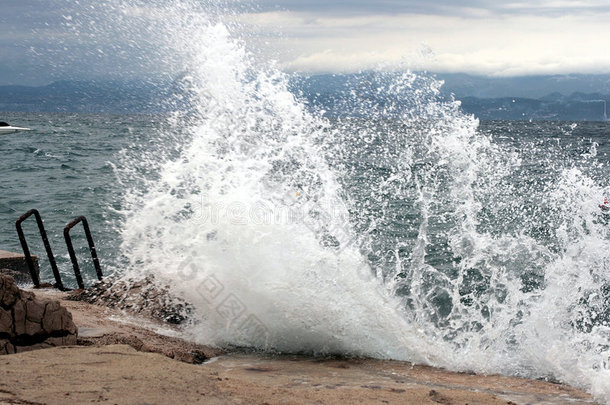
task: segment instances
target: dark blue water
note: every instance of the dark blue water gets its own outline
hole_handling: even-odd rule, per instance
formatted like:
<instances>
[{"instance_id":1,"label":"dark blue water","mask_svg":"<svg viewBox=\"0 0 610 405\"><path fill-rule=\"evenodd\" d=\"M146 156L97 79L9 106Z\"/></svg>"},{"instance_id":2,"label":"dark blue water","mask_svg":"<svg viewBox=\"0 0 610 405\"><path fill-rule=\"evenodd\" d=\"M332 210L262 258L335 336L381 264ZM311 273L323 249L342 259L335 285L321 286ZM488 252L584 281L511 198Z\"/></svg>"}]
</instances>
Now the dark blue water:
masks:
<instances>
[{"instance_id":1,"label":"dark blue water","mask_svg":"<svg viewBox=\"0 0 610 405\"><path fill-rule=\"evenodd\" d=\"M607 345L602 338L610 323L610 284L605 277L609 218L599 207L610 186L610 125L605 122L481 122L475 132L454 125L445 137L442 124L429 125L423 121L398 122L357 118L330 120L328 131L335 135L321 144L328 165L336 176L355 236L353 240L370 269L400 303L400 325L375 324L377 317L392 314L389 308L373 308L374 313L362 314L369 332L388 337L363 349L347 334L342 344L351 352L413 360L433 344L443 360L417 360L449 367L539 377L561 378L590 388L589 376L605 372ZM324 253L337 248L336 229L323 229L319 247L307 247L320 252L320 273L309 281L306 260L297 255L312 228L303 227L293 240L281 236L283 224L228 222L226 230L188 214L193 205L205 202L198 185L205 189L208 174L220 184L238 184L231 161L226 172L207 172L205 150L193 147L191 138L165 116L4 113L0 119L16 125L30 127L32 131L0 137L0 249L21 252L14 221L32 207L40 211L65 284L76 287L63 237L64 225L80 214L88 218L104 272L166 272L175 277L167 263L157 270L154 263L168 256L188 245L209 261L196 262L203 270L214 269L232 295L244 301L248 310L264 321L278 343L298 352L309 343L283 329L284 321L265 307L266 299L279 302L282 310L290 311L290 300L278 298L285 290L311 304L301 285L275 287L273 277L262 284L267 290L242 289L241 282L257 283L264 273L241 275L245 260L256 268L293 280L297 276L316 287L327 270ZM568 363L585 352L587 363L575 374L546 357L532 362L547 340L566 342ZM316 308L352 311L350 289L355 288L357 296L369 293L352 286L340 291L333 280L329 291L318 292L328 299L339 299L334 308L318 303L303 314L318 319ZM42 281L53 280L33 219L24 226L32 251L40 257ZM92 283L94 271L80 226L72 230L86 284ZM283 176L303 162L288 160L268 165L270 176ZM315 190L317 180L297 171L295 190ZM410 336L416 323L425 333L404 347L393 343L395 336ZM241 240L242 230L282 248L263 245L252 248L250 240ZM127 260L125 246L135 246L142 259ZM335 271L347 272L338 280L349 281L351 268L339 266ZM197 294L197 283L185 282L187 300L189 288ZM226 339L203 336L199 340L223 343ZM239 166L244 179L250 174L248 166ZM241 254L223 254L229 246ZM238 155L242 149L247 143L230 150ZM190 174L202 179L190 185ZM214 153L224 153L226 144L221 145ZM185 206L166 207L168 195L171 203ZM126 223L141 229L125 230ZM218 246L218 256L207 253ZM329 319L332 326L343 317ZM596 394L605 396L603 384Z\"/></svg>"},{"instance_id":2,"label":"dark blue water","mask_svg":"<svg viewBox=\"0 0 610 405\"><path fill-rule=\"evenodd\" d=\"M30 127L33 131L1 136L0 151L3 157L0 161L0 249L21 252L14 221L29 209L35 208L40 211L61 272L68 284L75 284L63 237L63 227L76 216L85 215L89 220L103 268L106 272L120 270L121 264L119 227L124 193L135 189L124 172L131 170L142 172L136 178L155 176L154 172L146 173L145 165L124 166L145 149L159 148L167 117L150 115L114 115L3 113L2 119L16 125ZM481 123L479 129L507 152L516 153L523 161L517 175L507 184L497 184L497 193L508 193L499 200L490 201L493 207L482 206L480 227L488 230L493 234L524 232L535 237L548 237L552 215L546 215L544 201L531 201L530 205L523 207L524 193L538 199L559 172L567 167L579 167L602 185L608 183L610 155L610 125L605 122L544 122L495 121ZM375 235L377 244L394 245L401 240L406 251L414 243L420 223L411 200L391 201L381 200L394 206L392 214L384 217L387 222L368 230ZM378 164L372 165L355 155L365 153L369 159L388 150L376 150L376 145L386 147L388 142L370 142L366 148L352 148L354 154L336 158L334 164L349 166L352 176L344 180L344 186L357 193L361 184L369 188L371 178L381 179L390 175ZM33 218L24 224L31 250L40 257L42 280L52 280L52 275ZM440 239L429 247L428 260L430 264L446 268L449 273L456 262L445 247L441 236L431 235ZM80 228L72 230L79 259L87 274L93 274L86 244ZM383 267L394 266L395 256L391 254L384 258L371 253L370 260ZM361 197L359 207L371 210L376 202ZM520 195L513 198L520 206L512 206L509 189L518 189ZM362 231L369 228L365 218L354 220ZM528 279L535 285L537 278L533 273ZM390 153L399 154L398 144ZM501 218L496 217L499 208L502 212Z\"/></svg>"},{"instance_id":3,"label":"dark blue water","mask_svg":"<svg viewBox=\"0 0 610 405\"><path fill-rule=\"evenodd\" d=\"M29 127L32 131L1 136L0 141L0 152L3 157L0 161L0 249L18 252L22 251L15 228L15 219L30 209L35 208L40 212L61 273L67 284L74 286L74 277L63 236L63 227L74 218L82 214L88 219L105 273L114 270L118 262L118 243L116 221L126 187L117 177L115 166L118 162L121 151L131 150L135 153L147 144L147 138L159 131L161 116L128 116L69 114L4 113L2 119L14 124ZM40 257L42 281L52 281L52 275L34 218L30 217L23 225L31 251ZM71 231L83 271L89 275L93 274L88 251L81 226Z\"/></svg>"}]
</instances>

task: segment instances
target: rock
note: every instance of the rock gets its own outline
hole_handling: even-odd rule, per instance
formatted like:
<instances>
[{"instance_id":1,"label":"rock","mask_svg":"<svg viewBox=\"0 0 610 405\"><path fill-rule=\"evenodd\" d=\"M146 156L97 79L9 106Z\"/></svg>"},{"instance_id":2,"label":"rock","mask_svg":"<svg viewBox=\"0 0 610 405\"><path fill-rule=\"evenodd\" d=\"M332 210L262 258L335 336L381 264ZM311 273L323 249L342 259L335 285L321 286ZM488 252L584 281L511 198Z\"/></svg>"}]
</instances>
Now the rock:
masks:
<instances>
[{"instance_id":1,"label":"rock","mask_svg":"<svg viewBox=\"0 0 610 405\"><path fill-rule=\"evenodd\" d=\"M17 283L22 284L27 284L31 285L32 282L29 267L25 258L25 255L17 253L0 250L0 274L7 274L12 276ZM39 265L37 256L33 255L31 257L36 273L39 274Z\"/></svg>"},{"instance_id":2,"label":"rock","mask_svg":"<svg viewBox=\"0 0 610 405\"><path fill-rule=\"evenodd\" d=\"M82 301L111 308L116 308L136 314L174 324L180 324L186 320L193 309L190 304L179 298L171 295L169 286L159 284L152 275L141 279L114 280L109 278L95 284L91 288L72 292L66 299L76 301Z\"/></svg>"},{"instance_id":3,"label":"rock","mask_svg":"<svg viewBox=\"0 0 610 405\"><path fill-rule=\"evenodd\" d=\"M13 323L13 319L10 310L6 310L4 309L0 306L0 331L8 331L9 335L11 336L13 335L13 331L12 327Z\"/></svg>"},{"instance_id":4,"label":"rock","mask_svg":"<svg viewBox=\"0 0 610 405\"><path fill-rule=\"evenodd\" d=\"M14 304L12 309L13 315L13 327L15 336L25 335L26 306L24 300L18 299Z\"/></svg>"},{"instance_id":5,"label":"rock","mask_svg":"<svg viewBox=\"0 0 610 405\"><path fill-rule=\"evenodd\" d=\"M72 319L72 315L56 301L44 300L39 300L31 293L19 289L11 276L0 274L0 354L9 354L50 347L66 345L75 345L77 341L77 328Z\"/></svg>"},{"instance_id":6,"label":"rock","mask_svg":"<svg viewBox=\"0 0 610 405\"><path fill-rule=\"evenodd\" d=\"M15 282L21 285L30 285L32 284L31 277L29 274L23 273L22 272L11 269L5 268L0 268L0 274L9 275L15 280Z\"/></svg>"},{"instance_id":7,"label":"rock","mask_svg":"<svg viewBox=\"0 0 610 405\"><path fill-rule=\"evenodd\" d=\"M20 291L11 276L0 275L0 306L5 308L9 308L13 306L15 302L20 295Z\"/></svg>"}]
</instances>

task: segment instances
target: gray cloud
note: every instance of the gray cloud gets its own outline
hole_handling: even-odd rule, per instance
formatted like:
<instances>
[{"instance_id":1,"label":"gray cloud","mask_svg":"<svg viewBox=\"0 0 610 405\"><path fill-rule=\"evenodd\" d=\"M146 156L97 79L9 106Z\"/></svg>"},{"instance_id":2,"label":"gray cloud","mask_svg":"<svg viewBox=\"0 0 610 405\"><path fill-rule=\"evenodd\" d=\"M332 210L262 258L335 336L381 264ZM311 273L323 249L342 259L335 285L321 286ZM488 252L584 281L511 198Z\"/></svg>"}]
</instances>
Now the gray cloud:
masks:
<instances>
[{"instance_id":1,"label":"gray cloud","mask_svg":"<svg viewBox=\"0 0 610 405\"><path fill-rule=\"evenodd\" d=\"M158 54L163 51L157 46L164 41L157 41L157 35L163 35L163 29L156 29L155 25L158 21L153 18L126 15L127 8L156 8L162 2L156 1L42 0L21 0L4 5L0 19L0 53L3 57L0 63L0 84L43 85L55 80L66 79L82 80L101 77L122 78L147 77L153 72L160 75L164 67L162 62L171 58L159 58Z\"/></svg>"},{"instance_id":2,"label":"gray cloud","mask_svg":"<svg viewBox=\"0 0 610 405\"><path fill-rule=\"evenodd\" d=\"M476 7L484 7L484 1L472 1L460 2L458 6L455 2L446 0L430 2L431 1L401 1L397 0L365 1L340 0L330 1L317 0L309 1L290 0L279 2L262 0L258 8L263 11L272 11L285 10L297 12L305 12L318 14L328 14L349 16L363 14L392 14L401 13L424 14L448 14L455 13L462 14L465 9Z\"/></svg>"},{"instance_id":3,"label":"gray cloud","mask_svg":"<svg viewBox=\"0 0 610 405\"><path fill-rule=\"evenodd\" d=\"M262 0L257 3L259 11L277 11L281 10L319 14L328 14L348 16L374 14L414 14L456 16L480 16L479 9L495 15L537 15L544 14L548 16L569 14L573 15L595 13L610 13L610 5L607 1L599 0L583 1L579 0L563 1L545 0L534 2L521 1L509 2L500 2L496 0L463 0L459 1L443 0L428 1L424 0L380 0L376 1L358 0L336 0L332 1L316 0L305 1L297 0L285 0L280 2L271 0Z\"/></svg>"},{"instance_id":4,"label":"gray cloud","mask_svg":"<svg viewBox=\"0 0 610 405\"><path fill-rule=\"evenodd\" d=\"M413 37L426 43L428 35L437 44L452 40L455 52L439 55L445 69L451 63L462 69L477 69L476 48L487 33L499 35L488 21L504 22L505 35L514 35L525 28L506 23L524 18L555 17L559 16L576 19L578 23L567 23L565 31L570 30L587 45L587 18L596 21L610 16L610 5L607 0L554 0L499 2L495 0L376 0L278 0L192 0L200 10L207 10L212 14L232 14L231 19L242 12L253 18L252 33L245 33L246 41L266 43L268 54L293 69L305 68L315 71L317 61L334 57L345 60L343 64L336 63L339 69L348 69L351 62L356 66L369 66L358 62L364 51L371 62L386 54L396 58L401 51L396 44L392 50L381 49L383 45L403 42ZM107 76L125 78L167 74L179 69L179 58L168 39L161 37L168 31L162 25L163 9L180 7L180 0L20 0L4 2L0 18L0 84L41 85L57 79L83 79ZM415 15L424 21L431 21L430 29L413 20L406 25L396 16ZM433 22L452 17L461 18L469 23L448 27ZM368 49L348 54L341 49L358 48L362 39L372 42ZM268 24L260 19L279 11L291 18L273 20ZM469 37L453 30L478 25L482 28ZM588 69L596 65L596 57L582 54ZM569 60L571 69L578 69L578 60L564 56L556 61ZM487 66L498 57L490 49L488 44ZM508 71L527 72L528 66L524 64L522 68L513 67ZM544 38L538 37L539 47L544 50ZM464 41L456 44L456 34L460 34ZM589 36L605 35L605 30ZM513 46L516 64L519 58ZM491 66L480 71L494 71ZM555 34L549 29L549 39ZM557 45L556 54L563 50ZM519 39L528 36L520 33Z\"/></svg>"},{"instance_id":5,"label":"gray cloud","mask_svg":"<svg viewBox=\"0 0 610 405\"><path fill-rule=\"evenodd\" d=\"M53 79L53 72L55 67L62 64L67 58L67 53L64 49L66 40L66 21L64 16L72 15L74 3L56 0L21 0L17 2L7 2L3 5L0 17L0 53L3 57L0 63L0 84L44 84Z\"/></svg>"}]
</instances>

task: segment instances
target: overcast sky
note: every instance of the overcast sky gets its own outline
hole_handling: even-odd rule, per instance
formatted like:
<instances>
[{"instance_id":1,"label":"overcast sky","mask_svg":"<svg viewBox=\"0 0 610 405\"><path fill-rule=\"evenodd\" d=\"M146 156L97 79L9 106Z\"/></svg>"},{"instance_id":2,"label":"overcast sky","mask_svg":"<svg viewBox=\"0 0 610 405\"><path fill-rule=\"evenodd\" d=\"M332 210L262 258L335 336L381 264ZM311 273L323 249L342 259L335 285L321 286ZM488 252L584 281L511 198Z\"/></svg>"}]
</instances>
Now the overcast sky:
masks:
<instances>
[{"instance_id":1,"label":"overcast sky","mask_svg":"<svg viewBox=\"0 0 610 405\"><path fill-rule=\"evenodd\" d=\"M266 0L242 2L225 0L236 13L224 19L241 23L244 40L262 58L277 60L283 70L311 73L332 72L349 72L380 67L422 69L438 72L460 72L504 76L563 73L610 73L610 54L607 50L610 39L610 0L543 0L539 1L451 0ZM145 56L155 44L149 40L156 32L131 26L123 20L118 21L113 11L130 3L141 9L169 0L0 0L2 7L0 18L0 84L38 85L61 79L146 76L161 66Z\"/></svg>"}]
</instances>

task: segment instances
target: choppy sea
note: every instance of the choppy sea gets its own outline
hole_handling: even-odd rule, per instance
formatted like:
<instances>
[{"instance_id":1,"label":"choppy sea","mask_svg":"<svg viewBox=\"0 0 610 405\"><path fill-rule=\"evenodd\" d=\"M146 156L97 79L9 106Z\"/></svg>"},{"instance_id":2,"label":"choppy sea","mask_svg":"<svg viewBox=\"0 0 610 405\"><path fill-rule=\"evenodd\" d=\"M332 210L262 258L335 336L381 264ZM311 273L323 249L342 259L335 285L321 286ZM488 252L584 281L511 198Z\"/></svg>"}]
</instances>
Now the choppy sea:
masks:
<instances>
[{"instance_id":1,"label":"choppy sea","mask_svg":"<svg viewBox=\"0 0 610 405\"><path fill-rule=\"evenodd\" d=\"M155 41L167 39L175 60L184 62L179 108L167 115L112 115L5 113L0 119L33 131L0 136L0 249L20 251L14 220L33 207L40 211L65 284L75 286L63 238L63 226L79 214L88 218L104 272L126 278L151 275L194 306L184 336L207 344L242 346L292 353L359 355L406 360L455 370L505 374L560 381L586 389L602 401L610 402L610 219L603 200L610 197L610 125L606 122L482 122L461 112L458 100L440 99L438 80L410 72L362 74L339 90L333 106L319 106L292 92L286 75L256 59L228 27L197 9L186 14L181 8L163 13L169 35L156 34ZM53 278L33 221L24 225L32 251L40 256L43 282ZM75 245L89 285L94 273L80 228L74 228Z\"/></svg>"}]
</instances>

